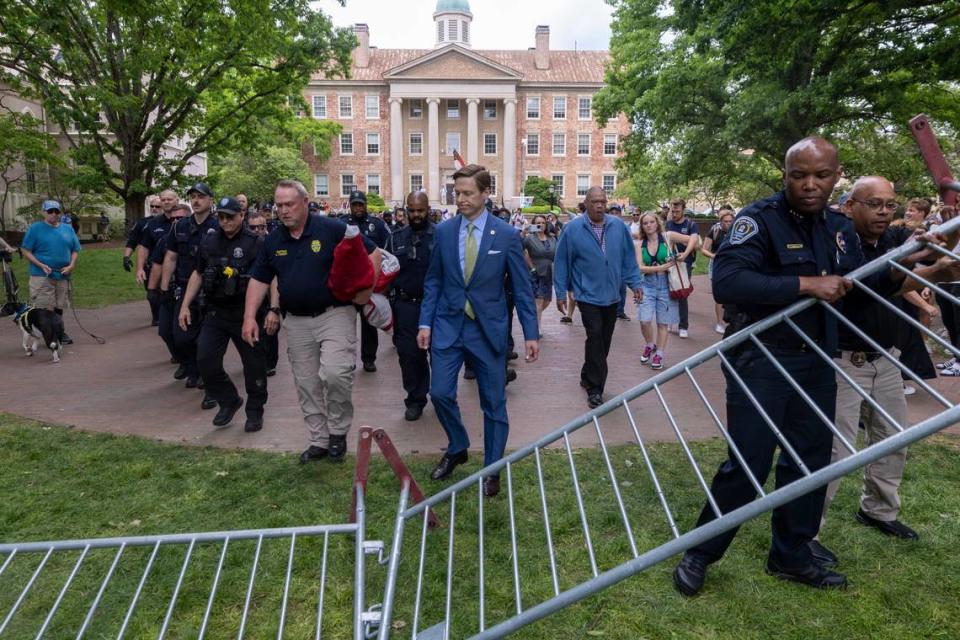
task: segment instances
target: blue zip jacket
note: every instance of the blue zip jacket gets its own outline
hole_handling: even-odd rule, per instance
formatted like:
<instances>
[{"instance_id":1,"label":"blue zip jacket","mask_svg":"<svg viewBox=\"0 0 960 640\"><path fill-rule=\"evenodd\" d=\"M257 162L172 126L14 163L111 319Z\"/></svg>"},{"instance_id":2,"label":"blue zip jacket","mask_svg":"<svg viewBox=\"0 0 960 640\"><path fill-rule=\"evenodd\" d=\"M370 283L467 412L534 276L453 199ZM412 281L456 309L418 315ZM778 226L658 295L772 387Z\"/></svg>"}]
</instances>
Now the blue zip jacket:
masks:
<instances>
[{"instance_id":1,"label":"blue zip jacket","mask_svg":"<svg viewBox=\"0 0 960 640\"><path fill-rule=\"evenodd\" d=\"M600 243L590 226L588 215L583 214L565 226L558 243L554 265L554 285L558 300L565 298L567 291L572 291L576 301L599 306L608 306L619 302L621 286L624 282L632 289L639 289L641 284L641 274L637 263L634 245L627 225L614 216L605 215L603 232L606 248L605 252L601 251Z\"/></svg>"}]
</instances>

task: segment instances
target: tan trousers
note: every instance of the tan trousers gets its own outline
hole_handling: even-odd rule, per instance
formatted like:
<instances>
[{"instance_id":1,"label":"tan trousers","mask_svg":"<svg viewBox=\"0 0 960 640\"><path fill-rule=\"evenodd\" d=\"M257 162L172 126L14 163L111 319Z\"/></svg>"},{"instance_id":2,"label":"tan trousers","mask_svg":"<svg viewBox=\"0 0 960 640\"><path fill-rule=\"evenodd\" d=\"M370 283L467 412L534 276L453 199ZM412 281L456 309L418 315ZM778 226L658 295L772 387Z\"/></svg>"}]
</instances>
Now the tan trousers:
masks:
<instances>
[{"instance_id":1,"label":"tan trousers","mask_svg":"<svg viewBox=\"0 0 960 640\"><path fill-rule=\"evenodd\" d=\"M884 357L857 367L850 362L850 352L843 350L841 358L833 360L902 427L906 426L907 410L900 370ZM906 449L902 449L867 465L864 470L860 507L868 516L881 521L896 520L900 509L898 490L902 478L906 457ZM837 429L851 445L856 446L862 399L838 374L838 389L835 420ZM865 443L868 447L898 432L873 410L867 410L863 420L866 430ZM820 529L826 521L827 512L840 484L840 478L828 484ZM835 436L831 463L850 456L849 452Z\"/></svg>"},{"instance_id":2,"label":"tan trousers","mask_svg":"<svg viewBox=\"0 0 960 640\"><path fill-rule=\"evenodd\" d=\"M288 314L283 323L287 339L287 351L301 407L309 434L310 445L328 448L330 435L346 435L350 428L353 415L352 393L357 345L356 311L353 306L335 307L316 317L295 316Z\"/></svg>"},{"instance_id":3,"label":"tan trousers","mask_svg":"<svg viewBox=\"0 0 960 640\"><path fill-rule=\"evenodd\" d=\"M29 281L30 302L31 306L48 310L59 309L66 309L68 305L68 290L69 284L67 279L55 280L45 276L30 276Z\"/></svg>"}]
</instances>

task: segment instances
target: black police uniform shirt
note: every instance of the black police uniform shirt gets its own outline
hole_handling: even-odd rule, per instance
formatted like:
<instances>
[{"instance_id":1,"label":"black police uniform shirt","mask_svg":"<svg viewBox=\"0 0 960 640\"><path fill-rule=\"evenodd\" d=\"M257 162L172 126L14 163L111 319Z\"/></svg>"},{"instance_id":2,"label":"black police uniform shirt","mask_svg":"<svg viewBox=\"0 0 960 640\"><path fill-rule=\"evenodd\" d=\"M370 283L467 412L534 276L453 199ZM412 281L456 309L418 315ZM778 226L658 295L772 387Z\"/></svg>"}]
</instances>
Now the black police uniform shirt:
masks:
<instances>
[{"instance_id":1,"label":"black police uniform shirt","mask_svg":"<svg viewBox=\"0 0 960 640\"><path fill-rule=\"evenodd\" d=\"M238 309L244 306L246 287L254 264L259 254L263 241L259 235L247 229L242 229L232 238L228 238L221 230L214 234L206 234L202 239L196 262L196 271L202 279L206 267L213 266L221 272L228 266L236 272L232 277L237 279L235 290L232 296L226 296L223 287L227 279L218 276L218 285L212 294L207 297L207 303L219 307L234 308Z\"/></svg>"},{"instance_id":2,"label":"black police uniform shirt","mask_svg":"<svg viewBox=\"0 0 960 640\"><path fill-rule=\"evenodd\" d=\"M195 215L187 216L176 221L171 227L168 237L167 243L168 251L175 251L178 255L174 279L178 286L184 286L195 269L197 257L201 241L205 235L219 232L219 227L216 216L211 213L207 215L204 221L198 224Z\"/></svg>"},{"instance_id":3,"label":"black police uniform shirt","mask_svg":"<svg viewBox=\"0 0 960 640\"><path fill-rule=\"evenodd\" d=\"M127 235L125 247L132 250L136 248L138 244L142 244L141 240L143 232L147 226L153 219L152 217L145 217L137 220L131 227Z\"/></svg>"},{"instance_id":4,"label":"black police uniform shirt","mask_svg":"<svg viewBox=\"0 0 960 640\"><path fill-rule=\"evenodd\" d=\"M345 235L346 224L338 219L322 216L309 216L300 238L294 239L285 226L266 236L250 276L262 283L268 284L277 276L281 307L284 311L297 315L318 315L334 306L349 306L353 303L337 301L332 295L327 285L335 247ZM375 251L377 246L366 237L361 236L368 253Z\"/></svg>"},{"instance_id":5,"label":"black police uniform shirt","mask_svg":"<svg viewBox=\"0 0 960 640\"><path fill-rule=\"evenodd\" d=\"M361 235L370 240L379 248L385 248L390 235L390 231L384 221L380 218L368 214L361 220L355 217L352 213L341 217L341 220L348 225L354 225L359 228Z\"/></svg>"},{"instance_id":6,"label":"black police uniform shirt","mask_svg":"<svg viewBox=\"0 0 960 640\"><path fill-rule=\"evenodd\" d=\"M400 299L411 299L419 302L423 295L423 285L428 269L434 241L435 224L428 221L424 229L418 232L408 225L398 230L392 235L388 244L387 250L395 256L400 264L400 268L392 284L392 289Z\"/></svg>"},{"instance_id":7,"label":"black police uniform shirt","mask_svg":"<svg viewBox=\"0 0 960 640\"><path fill-rule=\"evenodd\" d=\"M734 305L754 323L783 309L799 299L799 276L843 275L864 264L864 258L859 239L852 222L846 216L826 209L818 214L804 216L791 210L783 191L745 207L736 217L726 240L717 251L713 269L713 293L717 303ZM821 343L829 354L837 347L837 322L834 316L816 304L793 316L794 322L811 338ZM789 326L779 323L759 336L762 341L773 346L789 349L801 349L805 343Z\"/></svg>"},{"instance_id":8,"label":"black police uniform shirt","mask_svg":"<svg viewBox=\"0 0 960 640\"><path fill-rule=\"evenodd\" d=\"M168 236L175 219L164 215L159 215L148 219L140 236L139 240L139 244L147 249L150 263L154 262L153 258L154 249L160 241ZM160 261L162 264L162 254Z\"/></svg>"}]
</instances>

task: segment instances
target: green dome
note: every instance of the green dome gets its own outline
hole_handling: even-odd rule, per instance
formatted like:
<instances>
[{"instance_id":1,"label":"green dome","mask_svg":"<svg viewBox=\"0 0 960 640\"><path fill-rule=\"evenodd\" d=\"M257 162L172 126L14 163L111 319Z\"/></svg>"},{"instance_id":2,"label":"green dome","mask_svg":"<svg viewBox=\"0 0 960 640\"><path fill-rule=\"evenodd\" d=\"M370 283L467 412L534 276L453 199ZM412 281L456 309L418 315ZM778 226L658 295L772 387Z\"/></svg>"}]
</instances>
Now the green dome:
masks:
<instances>
[{"instance_id":1,"label":"green dome","mask_svg":"<svg viewBox=\"0 0 960 640\"><path fill-rule=\"evenodd\" d=\"M468 0L438 0L436 7L435 13L459 12L471 14Z\"/></svg>"}]
</instances>

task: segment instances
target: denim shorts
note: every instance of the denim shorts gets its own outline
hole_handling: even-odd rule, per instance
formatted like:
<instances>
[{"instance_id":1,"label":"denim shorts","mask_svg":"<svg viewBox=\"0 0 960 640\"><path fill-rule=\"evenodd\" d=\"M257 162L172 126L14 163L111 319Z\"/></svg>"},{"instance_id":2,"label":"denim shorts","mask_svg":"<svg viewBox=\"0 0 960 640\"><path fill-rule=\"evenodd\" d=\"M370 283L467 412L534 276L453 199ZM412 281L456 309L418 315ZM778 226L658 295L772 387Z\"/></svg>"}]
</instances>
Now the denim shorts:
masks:
<instances>
[{"instance_id":1,"label":"denim shorts","mask_svg":"<svg viewBox=\"0 0 960 640\"><path fill-rule=\"evenodd\" d=\"M669 325L679 323L679 306L677 302L669 297L669 288L668 277L666 273L656 273L652 274L644 274L642 280L643 299L638 307L638 318L640 322L652 322Z\"/></svg>"}]
</instances>

